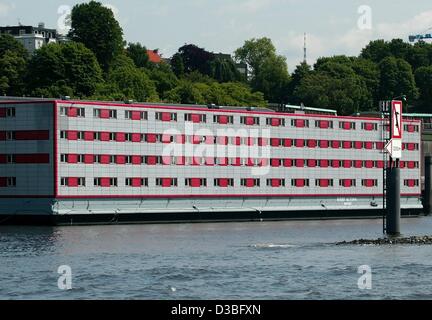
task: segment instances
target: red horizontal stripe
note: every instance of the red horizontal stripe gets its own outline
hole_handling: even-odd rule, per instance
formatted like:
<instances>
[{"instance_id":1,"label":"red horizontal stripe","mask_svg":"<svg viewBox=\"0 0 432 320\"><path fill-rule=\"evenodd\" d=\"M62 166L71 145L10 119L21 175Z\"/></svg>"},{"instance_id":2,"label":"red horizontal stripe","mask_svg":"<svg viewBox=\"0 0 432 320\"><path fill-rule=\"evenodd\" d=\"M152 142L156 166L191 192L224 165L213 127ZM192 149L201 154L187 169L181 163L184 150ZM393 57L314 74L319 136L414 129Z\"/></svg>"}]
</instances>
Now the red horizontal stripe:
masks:
<instances>
[{"instance_id":1,"label":"red horizontal stripe","mask_svg":"<svg viewBox=\"0 0 432 320\"><path fill-rule=\"evenodd\" d=\"M218 195L214 194L212 195L102 195L100 196L96 195L74 196L68 196L58 195L56 199L119 199L123 198L128 199L155 198L157 199L164 198L168 199L173 198L227 198L225 197L234 198L246 198L250 197L257 198L272 198L289 197L287 198L303 197L301 198L309 197L313 198L318 197L332 198L345 197L382 197L383 194L317 194L280 194L282 195L274 194L253 194L249 195L243 194L222 194ZM414 193L410 194L401 194L401 196L406 197L420 197L422 193Z\"/></svg>"},{"instance_id":2,"label":"red horizontal stripe","mask_svg":"<svg viewBox=\"0 0 432 320\"><path fill-rule=\"evenodd\" d=\"M47 130L30 130L28 131L15 131L15 139L18 140L49 140L49 131Z\"/></svg>"}]
</instances>

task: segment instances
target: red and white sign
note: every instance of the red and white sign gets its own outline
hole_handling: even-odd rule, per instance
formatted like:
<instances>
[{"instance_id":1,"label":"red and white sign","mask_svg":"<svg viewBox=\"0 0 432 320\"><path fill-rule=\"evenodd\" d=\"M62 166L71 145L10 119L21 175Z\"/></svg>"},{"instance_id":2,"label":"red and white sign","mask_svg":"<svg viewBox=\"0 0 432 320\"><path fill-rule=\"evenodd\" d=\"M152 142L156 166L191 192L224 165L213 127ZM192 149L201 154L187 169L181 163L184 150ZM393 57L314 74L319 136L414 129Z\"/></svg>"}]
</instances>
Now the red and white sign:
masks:
<instances>
[{"instance_id":1,"label":"red and white sign","mask_svg":"<svg viewBox=\"0 0 432 320\"><path fill-rule=\"evenodd\" d=\"M392 110L391 114L392 118L392 129L391 133L392 135L392 139L402 139L402 133L403 129L402 120L402 101L392 101Z\"/></svg>"}]
</instances>

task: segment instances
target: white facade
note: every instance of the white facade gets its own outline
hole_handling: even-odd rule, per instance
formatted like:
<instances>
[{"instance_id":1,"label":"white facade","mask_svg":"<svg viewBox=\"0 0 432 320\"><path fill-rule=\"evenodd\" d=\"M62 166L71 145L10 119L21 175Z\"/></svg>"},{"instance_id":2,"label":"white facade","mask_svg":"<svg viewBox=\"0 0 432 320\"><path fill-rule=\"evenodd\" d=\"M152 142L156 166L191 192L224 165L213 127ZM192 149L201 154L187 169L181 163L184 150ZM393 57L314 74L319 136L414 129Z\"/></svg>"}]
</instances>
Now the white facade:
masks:
<instances>
[{"instance_id":1,"label":"white facade","mask_svg":"<svg viewBox=\"0 0 432 320\"><path fill-rule=\"evenodd\" d=\"M123 215L133 220L178 220L168 215L187 214L180 219L215 219L218 215L232 213L232 220L243 215L256 217L277 212L278 217L289 218L304 212L319 212L321 216L347 211L354 215L379 209L382 204L384 158L381 121L377 119L276 113L240 110L212 109L170 106L115 104L74 101L41 101L22 103L0 103L0 210L0 214L6 214L11 202L17 211L24 210L14 198L25 198L40 211L42 197L46 199L46 211L67 221L87 218L96 221L114 215ZM418 210L422 209L420 180L421 152L421 133L420 122L405 122L404 147L401 177L402 208L406 210ZM152 218L156 214L169 214Z\"/></svg>"}]
</instances>

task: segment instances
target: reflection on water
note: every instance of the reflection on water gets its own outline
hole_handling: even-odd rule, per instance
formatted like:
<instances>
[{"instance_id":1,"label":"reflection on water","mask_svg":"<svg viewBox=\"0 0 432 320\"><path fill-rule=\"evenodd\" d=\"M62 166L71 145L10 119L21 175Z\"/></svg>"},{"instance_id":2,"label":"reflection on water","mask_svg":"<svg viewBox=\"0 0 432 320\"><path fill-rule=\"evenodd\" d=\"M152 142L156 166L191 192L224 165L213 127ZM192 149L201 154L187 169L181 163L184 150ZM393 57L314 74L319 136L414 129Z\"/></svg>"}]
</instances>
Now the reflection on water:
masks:
<instances>
[{"instance_id":1,"label":"reflection on water","mask_svg":"<svg viewBox=\"0 0 432 320\"><path fill-rule=\"evenodd\" d=\"M378 220L354 220L350 221L328 221L155 225L70 227L0 227L0 299L170 299L366 299L401 298L431 299L430 289L432 285L432 248L425 246L334 246L337 241L381 237L382 222ZM406 235L432 235L432 218L403 219L402 229ZM371 266L373 274L373 289L369 291L358 290L358 266L367 264ZM57 270L60 265L69 265L72 269L73 290L68 291L59 290L57 286L58 275Z\"/></svg>"}]
</instances>

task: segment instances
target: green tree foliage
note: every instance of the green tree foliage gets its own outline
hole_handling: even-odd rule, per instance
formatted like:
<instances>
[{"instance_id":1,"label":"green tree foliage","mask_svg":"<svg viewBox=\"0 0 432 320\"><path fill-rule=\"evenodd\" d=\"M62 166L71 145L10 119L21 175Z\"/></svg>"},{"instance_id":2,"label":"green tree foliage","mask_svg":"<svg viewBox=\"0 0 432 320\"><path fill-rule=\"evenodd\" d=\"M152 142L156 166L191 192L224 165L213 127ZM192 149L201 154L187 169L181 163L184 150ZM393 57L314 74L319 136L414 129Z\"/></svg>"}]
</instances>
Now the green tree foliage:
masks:
<instances>
[{"instance_id":1,"label":"green tree foliage","mask_svg":"<svg viewBox=\"0 0 432 320\"><path fill-rule=\"evenodd\" d=\"M409 101L415 100L418 96L418 90L416 86L412 69L409 63L402 59L391 56L382 60L379 65L380 71L380 83L379 94L382 100L389 99L402 95L406 95Z\"/></svg>"},{"instance_id":2,"label":"green tree foliage","mask_svg":"<svg viewBox=\"0 0 432 320\"><path fill-rule=\"evenodd\" d=\"M109 68L111 63L115 57L123 51L124 42L123 39L123 32L111 9L104 7L101 3L94 1L88 3L78 4L72 9L71 18L72 23L69 37L74 41L83 43L88 48L92 50L96 56L100 64L106 72Z\"/></svg>"},{"instance_id":3,"label":"green tree foliage","mask_svg":"<svg viewBox=\"0 0 432 320\"><path fill-rule=\"evenodd\" d=\"M279 56L271 56L264 60L263 64L260 67L260 72L251 80L252 88L256 91L263 92L265 97L268 101L282 103L288 101L289 86L290 78L288 71L285 57Z\"/></svg>"},{"instance_id":4,"label":"green tree foliage","mask_svg":"<svg viewBox=\"0 0 432 320\"><path fill-rule=\"evenodd\" d=\"M264 37L265 38L255 39L255 38L245 41L244 45L240 48L235 51L235 56L236 60L247 64L250 69L253 78L259 74L261 66L262 66L267 58L276 56L276 49L271 40L271 39Z\"/></svg>"},{"instance_id":5,"label":"green tree foliage","mask_svg":"<svg viewBox=\"0 0 432 320\"><path fill-rule=\"evenodd\" d=\"M417 103L419 111L420 110L423 112L432 112L432 66L418 68L415 74L415 80L420 92L419 102Z\"/></svg>"},{"instance_id":6,"label":"green tree foliage","mask_svg":"<svg viewBox=\"0 0 432 320\"><path fill-rule=\"evenodd\" d=\"M147 72L151 80L155 83L158 94L160 97L164 97L167 92L175 88L179 83L178 79L170 67L170 66L163 62L156 65Z\"/></svg>"},{"instance_id":7,"label":"green tree foliage","mask_svg":"<svg viewBox=\"0 0 432 320\"><path fill-rule=\"evenodd\" d=\"M27 83L29 91L34 95L40 96L42 91L46 96L58 97L57 93L63 88L68 87L68 94L82 98L92 95L95 91L97 84L102 82L102 72L94 54L81 43L70 42L65 44L49 44L36 51L29 63L27 74Z\"/></svg>"},{"instance_id":8,"label":"green tree foliage","mask_svg":"<svg viewBox=\"0 0 432 320\"><path fill-rule=\"evenodd\" d=\"M14 52L16 55L24 59L28 59L28 53L23 45L19 42L12 36L8 34L1 34L0 37L0 56L2 56L8 51Z\"/></svg>"},{"instance_id":9,"label":"green tree foliage","mask_svg":"<svg viewBox=\"0 0 432 320\"><path fill-rule=\"evenodd\" d=\"M142 68L148 68L150 67L149 56L148 56L146 47L141 45L140 43L129 43L128 47L126 49L127 56L132 59L137 67Z\"/></svg>"},{"instance_id":10,"label":"green tree foliage","mask_svg":"<svg viewBox=\"0 0 432 320\"><path fill-rule=\"evenodd\" d=\"M214 79L220 82L226 82L241 81L242 79L240 73L237 69L235 62L230 58L229 59L220 57L215 57L210 63L210 76Z\"/></svg>"},{"instance_id":11,"label":"green tree foliage","mask_svg":"<svg viewBox=\"0 0 432 320\"><path fill-rule=\"evenodd\" d=\"M179 48L178 53L182 60L184 68L184 72L189 73L195 71L197 71L208 76L211 72L211 63L214 58L214 54L211 53L193 44L188 44Z\"/></svg>"},{"instance_id":12,"label":"green tree foliage","mask_svg":"<svg viewBox=\"0 0 432 320\"><path fill-rule=\"evenodd\" d=\"M232 58L226 55L219 54L215 54L193 44L188 44L179 48L178 52L173 56L171 64L176 75L180 77L186 74L197 72L210 77L220 82L226 82L239 81L241 80L241 76Z\"/></svg>"},{"instance_id":13,"label":"green tree foliage","mask_svg":"<svg viewBox=\"0 0 432 320\"><path fill-rule=\"evenodd\" d=\"M372 98L369 92L364 79L355 73L353 68L351 59L347 57L341 56L340 57L328 58L318 60L314 71L309 73L300 81L300 85L295 89L294 94L301 101L307 105L322 108L337 109L339 114L348 115L353 113L370 109L372 105Z\"/></svg>"},{"instance_id":14,"label":"green tree foliage","mask_svg":"<svg viewBox=\"0 0 432 320\"><path fill-rule=\"evenodd\" d=\"M207 83L200 82L196 83L186 80L182 80L176 88L168 92L165 101L172 103L195 104L213 104L231 106L251 106L262 107L266 106L266 101L265 101L262 93L252 93L249 87L242 83L236 83L232 82L222 83L217 82Z\"/></svg>"},{"instance_id":15,"label":"green tree foliage","mask_svg":"<svg viewBox=\"0 0 432 320\"><path fill-rule=\"evenodd\" d=\"M262 38L260 39L252 39L245 42L243 46L235 51L235 56L237 60L248 65L251 72L251 82L252 88L256 91L263 92L266 99L272 102L286 102L288 97L290 77L285 57L276 54L276 49L272 42L269 38Z\"/></svg>"},{"instance_id":16,"label":"green tree foliage","mask_svg":"<svg viewBox=\"0 0 432 320\"><path fill-rule=\"evenodd\" d=\"M179 53L175 53L177 54L174 54L171 60L171 66L173 71L177 77L180 77L184 75L185 73L185 68L184 64L183 59Z\"/></svg>"},{"instance_id":17,"label":"green tree foliage","mask_svg":"<svg viewBox=\"0 0 432 320\"><path fill-rule=\"evenodd\" d=\"M137 101L146 101L150 102L159 100L155 84L149 77L145 70L136 67L134 61L125 55L119 55L113 62L109 72L106 84L98 86L95 95L92 97L103 100L127 100L131 99Z\"/></svg>"},{"instance_id":18,"label":"green tree foliage","mask_svg":"<svg viewBox=\"0 0 432 320\"><path fill-rule=\"evenodd\" d=\"M24 78L27 66L28 58L27 52L22 44L17 41L10 35L5 34L0 36L0 94L4 95L17 96L24 94Z\"/></svg>"},{"instance_id":19,"label":"green tree foliage","mask_svg":"<svg viewBox=\"0 0 432 320\"><path fill-rule=\"evenodd\" d=\"M288 90L289 102L292 104L296 105L300 105L302 101L299 97L297 97L294 93L296 89L300 84L302 79L311 74L312 71L311 66L304 62L303 62L297 66L293 73L291 77L291 82L289 83Z\"/></svg>"}]
</instances>

